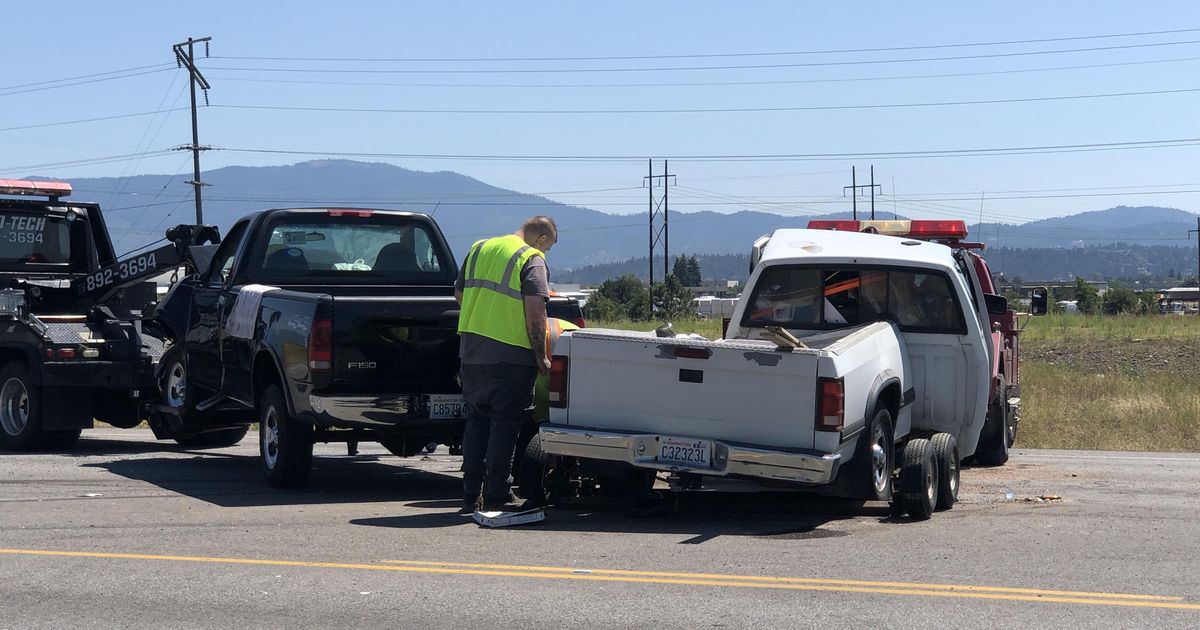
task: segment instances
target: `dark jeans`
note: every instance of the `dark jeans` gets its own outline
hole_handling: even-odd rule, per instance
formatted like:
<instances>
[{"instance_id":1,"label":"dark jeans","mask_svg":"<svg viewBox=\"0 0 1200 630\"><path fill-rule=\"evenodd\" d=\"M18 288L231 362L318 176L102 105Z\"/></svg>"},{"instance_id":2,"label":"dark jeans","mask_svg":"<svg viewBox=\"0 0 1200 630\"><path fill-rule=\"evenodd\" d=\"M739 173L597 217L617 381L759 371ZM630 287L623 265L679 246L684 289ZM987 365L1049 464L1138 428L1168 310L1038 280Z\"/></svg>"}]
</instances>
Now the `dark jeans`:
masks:
<instances>
[{"instance_id":1,"label":"dark jeans","mask_svg":"<svg viewBox=\"0 0 1200 630\"><path fill-rule=\"evenodd\" d=\"M537 372L534 367L511 364L461 364L462 389L467 406L467 420L463 441L463 455L464 497L474 497L483 489L485 502L506 502L512 487L511 469L517 439L533 401L533 389Z\"/></svg>"}]
</instances>

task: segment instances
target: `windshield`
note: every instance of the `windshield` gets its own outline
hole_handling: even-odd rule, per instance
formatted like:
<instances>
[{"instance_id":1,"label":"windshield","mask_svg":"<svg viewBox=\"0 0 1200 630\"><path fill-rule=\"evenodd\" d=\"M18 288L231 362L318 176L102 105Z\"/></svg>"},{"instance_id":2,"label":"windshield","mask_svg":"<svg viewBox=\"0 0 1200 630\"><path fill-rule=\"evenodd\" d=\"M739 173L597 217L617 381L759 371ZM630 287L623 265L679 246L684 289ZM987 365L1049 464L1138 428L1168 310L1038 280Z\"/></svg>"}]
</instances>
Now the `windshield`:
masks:
<instances>
[{"instance_id":1,"label":"windshield","mask_svg":"<svg viewBox=\"0 0 1200 630\"><path fill-rule=\"evenodd\" d=\"M7 270L24 269L31 265L39 264L54 265L67 265L71 263L70 224L64 217L45 216L16 212L0 212L0 266Z\"/></svg>"},{"instance_id":2,"label":"windshield","mask_svg":"<svg viewBox=\"0 0 1200 630\"><path fill-rule=\"evenodd\" d=\"M781 326L786 328L821 329L855 325L876 321L894 321L904 331L965 334L962 312L947 274L925 270L843 267L778 266L765 269L759 278L741 323L747 327Z\"/></svg>"},{"instance_id":3,"label":"windshield","mask_svg":"<svg viewBox=\"0 0 1200 630\"><path fill-rule=\"evenodd\" d=\"M453 283L453 269L448 255L426 223L406 217L390 215L358 216L331 216L306 213L281 217L269 223L270 235L265 250L258 250L250 272L257 279L283 282L300 280L336 283L396 284L434 285Z\"/></svg>"}]
</instances>

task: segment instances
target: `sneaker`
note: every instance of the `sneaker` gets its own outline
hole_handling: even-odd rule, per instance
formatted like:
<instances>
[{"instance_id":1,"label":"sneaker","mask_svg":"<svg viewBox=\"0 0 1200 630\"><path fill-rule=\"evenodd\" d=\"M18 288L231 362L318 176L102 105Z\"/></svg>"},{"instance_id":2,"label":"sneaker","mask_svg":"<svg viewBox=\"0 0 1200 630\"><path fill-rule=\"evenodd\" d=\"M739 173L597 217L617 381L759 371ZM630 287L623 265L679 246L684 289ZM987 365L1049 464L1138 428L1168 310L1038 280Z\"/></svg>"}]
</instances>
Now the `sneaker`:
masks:
<instances>
[{"instance_id":1,"label":"sneaker","mask_svg":"<svg viewBox=\"0 0 1200 630\"><path fill-rule=\"evenodd\" d=\"M480 496L476 495L472 497L464 497L462 501L462 505L458 513L459 515L466 516L474 515L472 514L480 508L481 501Z\"/></svg>"},{"instance_id":2,"label":"sneaker","mask_svg":"<svg viewBox=\"0 0 1200 630\"><path fill-rule=\"evenodd\" d=\"M514 494L510 490L507 497L503 497L497 500L486 499L482 502L481 511L488 512L518 512L535 507L528 501L523 501Z\"/></svg>"}]
</instances>

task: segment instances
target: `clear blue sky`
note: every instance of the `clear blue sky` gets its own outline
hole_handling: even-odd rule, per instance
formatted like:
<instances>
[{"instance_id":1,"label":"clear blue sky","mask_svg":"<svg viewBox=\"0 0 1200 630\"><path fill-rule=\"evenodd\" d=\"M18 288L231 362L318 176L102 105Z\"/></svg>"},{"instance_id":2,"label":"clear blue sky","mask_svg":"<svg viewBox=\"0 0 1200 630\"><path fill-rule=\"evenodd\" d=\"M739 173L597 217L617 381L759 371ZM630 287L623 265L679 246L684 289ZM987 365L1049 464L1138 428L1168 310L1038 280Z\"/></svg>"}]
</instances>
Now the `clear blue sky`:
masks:
<instances>
[{"instance_id":1,"label":"clear blue sky","mask_svg":"<svg viewBox=\"0 0 1200 630\"><path fill-rule=\"evenodd\" d=\"M1200 212L1200 188L1200 146L1023 155L885 159L878 157L753 162L688 160L697 155L832 154L1090 144L1200 138L1200 92L953 106L784 111L552 114L447 113L443 110L607 110L755 109L967 101L1200 89L1200 6L1193 2L818 3L782 2L425 3L213 2L137 3L47 2L4 29L0 83L0 129L186 107L185 74L171 65L145 75L35 91L25 84L172 62L170 45L191 36L212 36L211 57L201 65L212 86L211 107L201 110L201 143L222 147L315 152L314 156L216 151L204 154L204 166L286 164L330 153L474 155L631 156L631 160L598 162L377 158L411 169L457 171L496 185L612 212L643 212L646 194L639 189L648 157L669 157L678 183L671 196L673 211L760 209L796 214L849 209L841 194L855 164L862 184L872 163L883 192L878 206L915 216L979 219L981 192L984 219L1013 222L1120 205L1162 205ZM176 113L0 131L0 177L174 174L191 169L184 153L65 166L38 166L158 150L190 141L188 114ZM1184 30L1191 32L1019 44L813 54L806 51L911 47ZM380 113L231 108L243 106L434 110L441 113ZM666 55L741 55L648 59L498 61L511 58L646 57ZM705 70L663 68L754 65L770 67ZM377 61L377 59L450 58L460 61ZM977 58L916 62L904 59L966 56ZM338 58L330 62L264 58ZM1110 48L1054 54L1015 53ZM1014 70L1098 66L1030 72ZM864 81L828 80L909 77Z\"/></svg>"}]
</instances>

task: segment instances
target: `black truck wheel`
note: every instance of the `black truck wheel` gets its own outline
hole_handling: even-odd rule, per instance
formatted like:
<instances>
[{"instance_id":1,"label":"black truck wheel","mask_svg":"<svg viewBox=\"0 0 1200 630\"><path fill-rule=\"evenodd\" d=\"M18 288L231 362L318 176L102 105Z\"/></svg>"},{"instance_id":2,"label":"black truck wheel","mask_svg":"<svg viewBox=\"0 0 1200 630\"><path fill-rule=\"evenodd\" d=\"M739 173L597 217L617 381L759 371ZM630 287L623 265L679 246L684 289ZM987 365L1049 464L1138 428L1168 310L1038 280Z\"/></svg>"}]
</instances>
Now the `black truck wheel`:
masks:
<instances>
[{"instance_id":1,"label":"black truck wheel","mask_svg":"<svg viewBox=\"0 0 1200 630\"><path fill-rule=\"evenodd\" d=\"M264 392L259 402L260 462L264 474L270 486L278 488L298 487L305 483L311 469L313 446L311 426L299 422L290 416L278 386L270 385Z\"/></svg>"},{"instance_id":2,"label":"black truck wheel","mask_svg":"<svg viewBox=\"0 0 1200 630\"><path fill-rule=\"evenodd\" d=\"M938 494L937 509L944 510L951 509L956 502L959 489L960 477L960 461L957 441L953 434L945 433L936 433L931 439L938 470Z\"/></svg>"},{"instance_id":3,"label":"black truck wheel","mask_svg":"<svg viewBox=\"0 0 1200 630\"><path fill-rule=\"evenodd\" d=\"M1010 454L1010 447L1015 440L1015 426L1012 426L1012 419L1008 405L1008 388L1006 379L1001 375L995 398L989 403L985 424L981 432L977 448L973 459L975 463L985 466L1002 466L1008 461Z\"/></svg>"},{"instance_id":4,"label":"black truck wheel","mask_svg":"<svg viewBox=\"0 0 1200 630\"><path fill-rule=\"evenodd\" d=\"M240 443L249 430L249 426L239 426L201 433L190 434L173 438L178 444L187 448L219 448L232 446Z\"/></svg>"},{"instance_id":5,"label":"black truck wheel","mask_svg":"<svg viewBox=\"0 0 1200 630\"><path fill-rule=\"evenodd\" d=\"M913 439L905 446L900 474L900 489L905 512L913 519L922 520L930 518L938 502L938 474L933 447L928 439Z\"/></svg>"},{"instance_id":6,"label":"black truck wheel","mask_svg":"<svg viewBox=\"0 0 1200 630\"><path fill-rule=\"evenodd\" d=\"M178 345L171 345L164 353L159 364L157 373L161 403L170 408L177 411L181 416L186 413L186 409L191 400L190 384L187 375L186 362L182 346Z\"/></svg>"},{"instance_id":7,"label":"black truck wheel","mask_svg":"<svg viewBox=\"0 0 1200 630\"><path fill-rule=\"evenodd\" d=\"M43 431L39 390L31 382L29 372L25 365L19 362L11 362L0 368L0 446L12 451L25 451L47 449L63 449L72 446L78 439L81 433L79 429L64 431Z\"/></svg>"},{"instance_id":8,"label":"black truck wheel","mask_svg":"<svg viewBox=\"0 0 1200 630\"><path fill-rule=\"evenodd\" d=\"M546 468L545 455L541 447L540 435L535 433L529 440L524 450L519 453L520 464L517 468L517 473L515 478L521 498L527 501L531 501L539 505L547 505L550 499L546 483Z\"/></svg>"}]
</instances>

